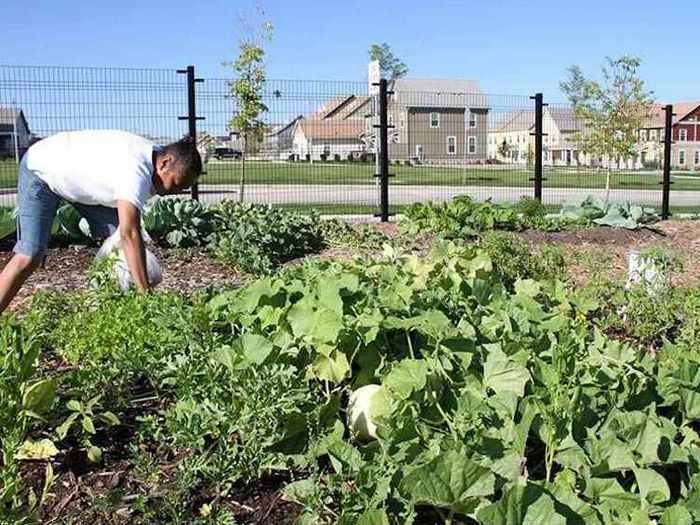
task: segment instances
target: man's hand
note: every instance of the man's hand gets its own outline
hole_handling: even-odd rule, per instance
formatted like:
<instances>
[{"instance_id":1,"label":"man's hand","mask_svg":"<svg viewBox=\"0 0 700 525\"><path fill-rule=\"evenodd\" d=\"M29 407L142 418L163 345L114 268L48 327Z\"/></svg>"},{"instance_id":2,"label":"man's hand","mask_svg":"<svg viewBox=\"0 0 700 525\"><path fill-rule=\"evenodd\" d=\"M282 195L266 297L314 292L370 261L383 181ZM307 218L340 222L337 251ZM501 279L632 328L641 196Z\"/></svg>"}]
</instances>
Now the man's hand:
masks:
<instances>
[{"instance_id":1,"label":"man's hand","mask_svg":"<svg viewBox=\"0 0 700 525\"><path fill-rule=\"evenodd\" d=\"M145 248L141 232L140 212L138 208L128 201L118 200L117 207L122 247L125 254L129 270L139 292L144 293L149 287L146 264Z\"/></svg>"}]
</instances>

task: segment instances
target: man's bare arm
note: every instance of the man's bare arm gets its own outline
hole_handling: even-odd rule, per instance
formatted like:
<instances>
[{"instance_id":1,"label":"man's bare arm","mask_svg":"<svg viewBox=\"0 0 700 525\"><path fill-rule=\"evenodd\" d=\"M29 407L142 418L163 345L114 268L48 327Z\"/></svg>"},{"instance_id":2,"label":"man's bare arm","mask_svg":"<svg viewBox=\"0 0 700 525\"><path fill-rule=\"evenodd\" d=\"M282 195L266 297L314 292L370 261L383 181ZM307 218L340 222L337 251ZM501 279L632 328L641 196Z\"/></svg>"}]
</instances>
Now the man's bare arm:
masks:
<instances>
[{"instance_id":1,"label":"man's bare arm","mask_svg":"<svg viewBox=\"0 0 700 525\"><path fill-rule=\"evenodd\" d=\"M119 220L119 227L121 238L122 247L125 254L129 270L139 292L143 293L147 290L149 286L147 274L145 248L141 232L140 210L130 202L120 200L117 204L117 208Z\"/></svg>"}]
</instances>

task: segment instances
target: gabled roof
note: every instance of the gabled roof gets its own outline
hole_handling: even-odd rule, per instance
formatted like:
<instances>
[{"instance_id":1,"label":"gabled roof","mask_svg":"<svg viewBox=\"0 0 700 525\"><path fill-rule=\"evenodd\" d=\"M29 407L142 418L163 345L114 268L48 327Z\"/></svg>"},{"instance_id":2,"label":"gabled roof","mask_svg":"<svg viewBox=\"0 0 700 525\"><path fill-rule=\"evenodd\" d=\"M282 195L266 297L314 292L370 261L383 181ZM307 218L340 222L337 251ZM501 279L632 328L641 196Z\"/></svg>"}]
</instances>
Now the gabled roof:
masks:
<instances>
[{"instance_id":1,"label":"gabled roof","mask_svg":"<svg viewBox=\"0 0 700 525\"><path fill-rule=\"evenodd\" d=\"M686 117L691 113L699 108L700 108L700 101L672 102L674 115L673 120L674 125ZM649 116L645 123L644 127L649 128L663 128L665 124L665 113L664 109L666 104L657 103L653 105Z\"/></svg>"},{"instance_id":2,"label":"gabled roof","mask_svg":"<svg viewBox=\"0 0 700 525\"><path fill-rule=\"evenodd\" d=\"M580 132L584 131L585 127L583 122L578 118L575 115L573 107L567 106L547 106L545 109L549 114L557 126L560 131L565 132L567 131Z\"/></svg>"},{"instance_id":3,"label":"gabled roof","mask_svg":"<svg viewBox=\"0 0 700 525\"><path fill-rule=\"evenodd\" d=\"M304 118L302 115L298 115L287 123L279 124L270 124L267 131L266 136L272 136L277 135L281 133L297 123L300 120Z\"/></svg>"},{"instance_id":4,"label":"gabled roof","mask_svg":"<svg viewBox=\"0 0 700 525\"><path fill-rule=\"evenodd\" d=\"M401 105L409 107L431 107L464 108L487 109L489 105L487 96L482 91L477 81L471 80L441 79L408 79L402 78L394 81L392 86L394 100Z\"/></svg>"},{"instance_id":5,"label":"gabled roof","mask_svg":"<svg viewBox=\"0 0 700 525\"><path fill-rule=\"evenodd\" d=\"M528 131L534 126L535 115L533 110L519 110L513 112L507 113L501 116L491 125L489 131L501 133L509 132Z\"/></svg>"},{"instance_id":6,"label":"gabled roof","mask_svg":"<svg viewBox=\"0 0 700 525\"><path fill-rule=\"evenodd\" d=\"M28 130L30 130L23 112L21 109L8 107L0 107L0 125L7 126L14 126L18 118L21 118L24 122Z\"/></svg>"},{"instance_id":7,"label":"gabled roof","mask_svg":"<svg viewBox=\"0 0 700 525\"><path fill-rule=\"evenodd\" d=\"M364 119L305 119L300 121L300 128L308 139L318 140L331 139L359 139L361 135L365 130L366 126Z\"/></svg>"}]
</instances>

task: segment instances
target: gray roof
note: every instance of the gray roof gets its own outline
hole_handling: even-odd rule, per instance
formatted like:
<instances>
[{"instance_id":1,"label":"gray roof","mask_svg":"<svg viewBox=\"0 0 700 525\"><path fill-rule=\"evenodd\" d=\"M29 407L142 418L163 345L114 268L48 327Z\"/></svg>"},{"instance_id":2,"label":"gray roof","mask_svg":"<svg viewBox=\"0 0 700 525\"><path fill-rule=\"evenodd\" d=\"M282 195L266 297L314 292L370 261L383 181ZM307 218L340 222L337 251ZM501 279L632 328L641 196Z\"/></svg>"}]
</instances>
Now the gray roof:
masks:
<instances>
[{"instance_id":1,"label":"gray roof","mask_svg":"<svg viewBox=\"0 0 700 525\"><path fill-rule=\"evenodd\" d=\"M403 79L393 81L394 100L401 105L409 107L438 107L487 109L489 107L488 98L482 91L477 81L471 80L437 79Z\"/></svg>"},{"instance_id":2,"label":"gray roof","mask_svg":"<svg viewBox=\"0 0 700 525\"><path fill-rule=\"evenodd\" d=\"M583 122L575 116L573 107L567 106L547 106L545 109L550 115L556 124L560 131L569 131L580 132L584 131L585 127Z\"/></svg>"},{"instance_id":3,"label":"gray roof","mask_svg":"<svg viewBox=\"0 0 700 525\"><path fill-rule=\"evenodd\" d=\"M534 110L521 110L499 115L490 127L489 131L494 132L508 132L529 131L534 125L535 117Z\"/></svg>"},{"instance_id":4,"label":"gray roof","mask_svg":"<svg viewBox=\"0 0 700 525\"><path fill-rule=\"evenodd\" d=\"M14 125L18 117L23 112L19 109L15 108L4 107L0 107L0 124L5 125Z\"/></svg>"}]
</instances>

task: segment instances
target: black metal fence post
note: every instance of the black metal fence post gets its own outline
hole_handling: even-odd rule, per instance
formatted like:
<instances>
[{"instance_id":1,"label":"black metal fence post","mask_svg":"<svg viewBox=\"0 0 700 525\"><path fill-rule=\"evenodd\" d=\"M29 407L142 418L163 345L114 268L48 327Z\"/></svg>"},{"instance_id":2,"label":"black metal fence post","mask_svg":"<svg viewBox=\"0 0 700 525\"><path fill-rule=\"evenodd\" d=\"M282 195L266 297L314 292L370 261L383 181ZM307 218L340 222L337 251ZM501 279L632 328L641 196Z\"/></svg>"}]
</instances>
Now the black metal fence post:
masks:
<instances>
[{"instance_id":1,"label":"black metal fence post","mask_svg":"<svg viewBox=\"0 0 700 525\"><path fill-rule=\"evenodd\" d=\"M380 212L374 216L380 217L381 222L388 222L390 214L389 209L389 170L388 131L389 127L388 120L388 85L386 79L381 79L379 83L379 161L379 173L374 176L380 178Z\"/></svg>"},{"instance_id":2,"label":"black metal fence post","mask_svg":"<svg viewBox=\"0 0 700 525\"><path fill-rule=\"evenodd\" d=\"M534 198L540 202L542 201L543 171L543 108L544 106L542 93L538 93L533 97L530 98L535 100L535 130L533 134L535 138L535 151L534 178L529 180L534 181Z\"/></svg>"},{"instance_id":3,"label":"black metal fence post","mask_svg":"<svg viewBox=\"0 0 700 525\"><path fill-rule=\"evenodd\" d=\"M670 186L673 182L671 180L671 147L673 142L672 137L673 105L666 105L664 109L665 111L665 134L663 142L664 146L664 157L662 185L662 219L667 220L670 215Z\"/></svg>"},{"instance_id":4,"label":"black metal fence post","mask_svg":"<svg viewBox=\"0 0 700 525\"><path fill-rule=\"evenodd\" d=\"M196 95L195 84L198 82L203 82L203 79L199 79L195 77L195 71L194 66L190 65L184 70L177 70L178 74L187 74L188 116L179 116L179 120L188 120L188 134L197 146L197 126L196 122L199 120L204 120L204 117L198 117L196 114ZM195 200L199 200L199 191L198 184L194 183L191 189L191 197Z\"/></svg>"}]
</instances>

